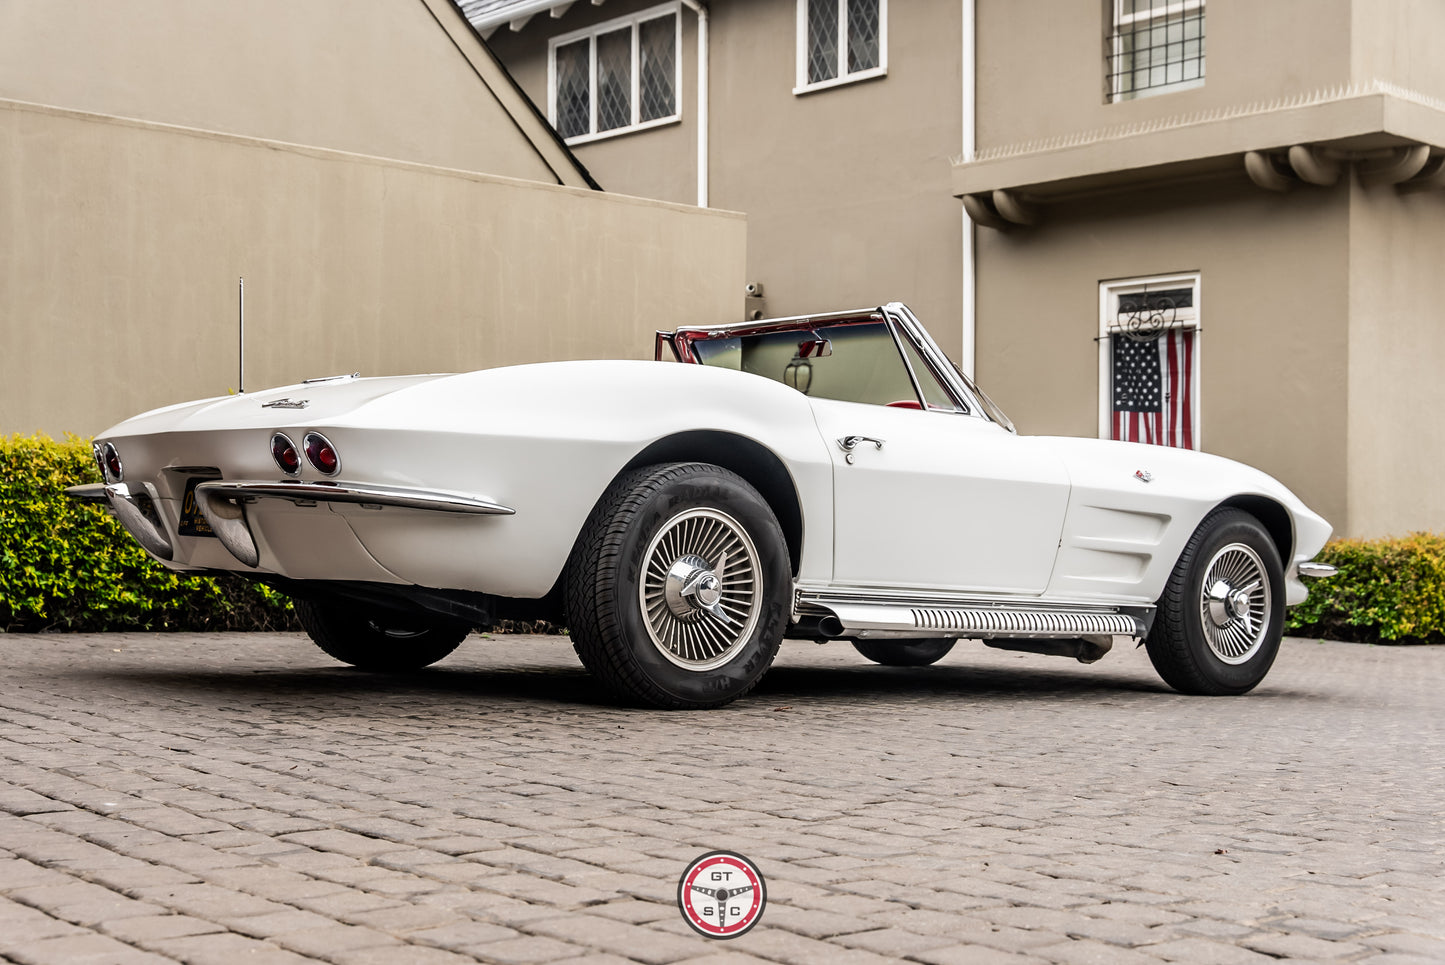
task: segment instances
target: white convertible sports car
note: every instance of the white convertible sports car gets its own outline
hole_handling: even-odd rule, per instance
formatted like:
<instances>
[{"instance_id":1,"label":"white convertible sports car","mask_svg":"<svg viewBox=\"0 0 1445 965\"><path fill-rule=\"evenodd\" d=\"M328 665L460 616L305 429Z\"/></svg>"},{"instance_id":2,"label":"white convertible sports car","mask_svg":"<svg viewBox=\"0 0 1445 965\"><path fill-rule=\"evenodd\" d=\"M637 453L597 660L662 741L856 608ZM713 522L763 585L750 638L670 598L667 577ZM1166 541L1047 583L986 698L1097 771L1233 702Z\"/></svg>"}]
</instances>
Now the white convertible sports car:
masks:
<instances>
[{"instance_id":1,"label":"white convertible sports car","mask_svg":"<svg viewBox=\"0 0 1445 965\"><path fill-rule=\"evenodd\" d=\"M1258 684L1277 656L1285 607L1305 599L1301 576L1329 576L1332 568L1312 562L1331 529L1273 477L1222 458L1171 448L1085 439L1020 436L992 402L953 366L904 305L658 333L656 361L586 361L522 365L455 375L378 378L340 377L157 409L114 426L95 442L104 483L71 491L78 498L103 501L150 554L176 571L241 573L293 595L302 624L327 654L367 671L419 669L448 655L472 629L502 618L548 618L569 627L581 662L627 700L668 708L718 707L750 691L770 666L783 638L850 641L865 657L885 665L929 665L964 637L996 647L1096 660L1117 643L1143 641L1162 679L1186 694L1242 694Z\"/></svg>"}]
</instances>

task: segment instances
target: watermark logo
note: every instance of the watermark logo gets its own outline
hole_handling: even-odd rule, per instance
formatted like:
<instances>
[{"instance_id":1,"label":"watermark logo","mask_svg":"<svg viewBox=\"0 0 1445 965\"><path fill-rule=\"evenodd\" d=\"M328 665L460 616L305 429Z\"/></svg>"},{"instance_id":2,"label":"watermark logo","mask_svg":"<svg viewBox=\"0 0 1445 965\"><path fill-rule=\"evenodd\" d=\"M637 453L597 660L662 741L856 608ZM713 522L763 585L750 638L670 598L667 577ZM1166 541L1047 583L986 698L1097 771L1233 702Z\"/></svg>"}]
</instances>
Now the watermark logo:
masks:
<instances>
[{"instance_id":1,"label":"watermark logo","mask_svg":"<svg viewBox=\"0 0 1445 965\"><path fill-rule=\"evenodd\" d=\"M700 856L690 863L680 878L678 888L678 906L685 920L698 933L713 939L731 939L746 933L761 919L766 903L766 886L762 875L751 861L739 854L723 851L714 851Z\"/></svg>"}]
</instances>

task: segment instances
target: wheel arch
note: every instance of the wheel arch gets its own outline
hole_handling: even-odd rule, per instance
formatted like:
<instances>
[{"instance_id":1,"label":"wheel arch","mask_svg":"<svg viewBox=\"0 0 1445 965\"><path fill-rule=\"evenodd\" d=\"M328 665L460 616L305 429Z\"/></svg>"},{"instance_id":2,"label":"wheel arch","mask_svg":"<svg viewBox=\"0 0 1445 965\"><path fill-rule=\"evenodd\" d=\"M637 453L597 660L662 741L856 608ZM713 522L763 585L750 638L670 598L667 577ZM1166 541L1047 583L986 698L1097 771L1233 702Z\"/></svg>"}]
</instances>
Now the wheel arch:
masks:
<instances>
[{"instance_id":1,"label":"wheel arch","mask_svg":"<svg viewBox=\"0 0 1445 965\"><path fill-rule=\"evenodd\" d=\"M783 531L793 575L798 574L802 550L803 530L801 503L795 483L785 464L772 450L752 439L732 433L716 430L690 430L668 436L651 443L624 466L618 475L643 466L671 462L702 462L716 465L738 474L755 488L768 504Z\"/></svg>"},{"instance_id":2,"label":"wheel arch","mask_svg":"<svg viewBox=\"0 0 1445 965\"><path fill-rule=\"evenodd\" d=\"M1237 495L1222 501L1217 508L1237 508L1254 516L1264 527L1278 550L1282 565L1287 572L1291 563L1294 540L1293 523L1288 510L1276 500L1261 495Z\"/></svg>"}]
</instances>

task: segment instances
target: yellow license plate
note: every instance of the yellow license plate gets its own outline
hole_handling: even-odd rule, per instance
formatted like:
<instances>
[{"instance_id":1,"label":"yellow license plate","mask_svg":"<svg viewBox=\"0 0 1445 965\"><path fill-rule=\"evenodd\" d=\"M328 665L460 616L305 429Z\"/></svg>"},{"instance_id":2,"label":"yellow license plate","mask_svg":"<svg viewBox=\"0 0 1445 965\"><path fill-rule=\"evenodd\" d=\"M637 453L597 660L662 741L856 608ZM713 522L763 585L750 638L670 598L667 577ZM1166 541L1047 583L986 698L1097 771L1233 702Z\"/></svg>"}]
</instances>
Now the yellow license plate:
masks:
<instances>
[{"instance_id":1,"label":"yellow license plate","mask_svg":"<svg viewBox=\"0 0 1445 965\"><path fill-rule=\"evenodd\" d=\"M185 488L179 523L178 533L183 536L204 537L216 537L209 523L199 509L195 493L196 486L200 483L207 481L207 477L194 477L189 479Z\"/></svg>"}]
</instances>

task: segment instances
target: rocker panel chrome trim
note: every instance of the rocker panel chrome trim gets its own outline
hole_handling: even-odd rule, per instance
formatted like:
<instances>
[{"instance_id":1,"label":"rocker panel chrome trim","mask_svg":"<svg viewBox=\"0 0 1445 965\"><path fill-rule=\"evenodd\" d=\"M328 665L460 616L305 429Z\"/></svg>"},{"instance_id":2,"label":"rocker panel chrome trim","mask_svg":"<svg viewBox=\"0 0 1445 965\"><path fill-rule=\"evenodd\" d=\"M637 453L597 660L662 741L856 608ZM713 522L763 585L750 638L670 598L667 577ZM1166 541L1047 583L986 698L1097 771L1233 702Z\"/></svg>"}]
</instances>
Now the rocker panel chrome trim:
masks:
<instances>
[{"instance_id":1,"label":"rocker panel chrome trim","mask_svg":"<svg viewBox=\"0 0 1445 965\"><path fill-rule=\"evenodd\" d=\"M1083 636L1118 636L1141 637L1147 634L1154 606L1105 606L1063 603L1034 603L990 600L951 594L924 594L900 590L824 590L799 587L796 594L796 609L801 614L829 613L836 618L845 630L873 635L910 633L978 638L1073 638Z\"/></svg>"}]
</instances>

